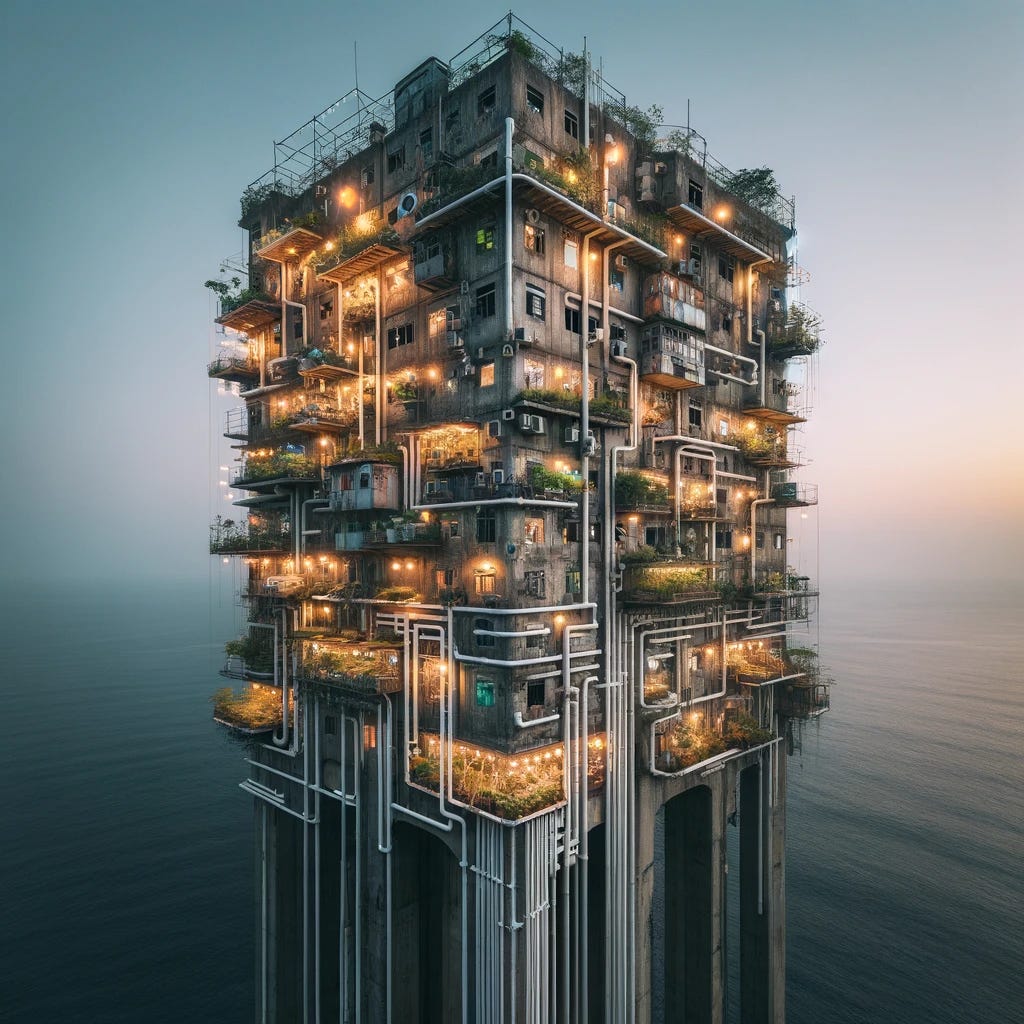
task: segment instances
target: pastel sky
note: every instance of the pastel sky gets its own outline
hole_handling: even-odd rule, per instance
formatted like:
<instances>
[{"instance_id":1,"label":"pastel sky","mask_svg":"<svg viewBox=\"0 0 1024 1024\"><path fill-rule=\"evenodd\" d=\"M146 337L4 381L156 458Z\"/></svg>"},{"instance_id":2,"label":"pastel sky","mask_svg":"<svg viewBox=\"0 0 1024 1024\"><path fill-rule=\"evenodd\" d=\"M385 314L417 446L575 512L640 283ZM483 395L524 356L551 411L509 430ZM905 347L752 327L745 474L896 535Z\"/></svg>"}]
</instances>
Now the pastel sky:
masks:
<instances>
[{"instance_id":1,"label":"pastel sky","mask_svg":"<svg viewBox=\"0 0 1024 1024\"><path fill-rule=\"evenodd\" d=\"M797 200L801 263L812 275L800 296L823 315L827 341L813 376L813 417L802 442L812 459L802 477L819 485L822 505L803 525L820 530L822 575L828 585L854 577L1015 577L1024 562L1019 398L1024 364L1017 259L1020 254L1024 5L1010 0L823 3L809 0L555 5L527 0L515 12L548 38L579 51L585 34L609 81L641 107L660 102L668 122L692 121L718 159L732 168L768 165ZM218 494L216 432L233 400L216 396L203 371L214 341L212 299L201 283L243 244L236 222L240 190L272 164L272 139L281 138L354 85L353 41L359 42L359 86L377 96L429 54L448 59L503 14L504 9L456 0L441 7L395 3L151 2L8 0L0 14L3 139L4 404L9 436L2 449L4 563L9 581L40 575L73 583L120 577L205 577L207 522L224 504ZM817 562L806 539L796 545L806 568Z\"/></svg>"}]
</instances>

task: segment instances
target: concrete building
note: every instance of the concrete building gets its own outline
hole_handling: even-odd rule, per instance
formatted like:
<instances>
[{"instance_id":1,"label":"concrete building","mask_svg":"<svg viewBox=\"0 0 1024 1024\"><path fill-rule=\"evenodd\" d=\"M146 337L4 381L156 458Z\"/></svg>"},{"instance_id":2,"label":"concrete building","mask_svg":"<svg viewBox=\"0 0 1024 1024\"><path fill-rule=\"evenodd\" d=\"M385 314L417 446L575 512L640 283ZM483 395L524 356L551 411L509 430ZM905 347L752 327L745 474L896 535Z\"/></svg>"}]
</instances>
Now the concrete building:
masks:
<instances>
[{"instance_id":1,"label":"concrete building","mask_svg":"<svg viewBox=\"0 0 1024 1024\"><path fill-rule=\"evenodd\" d=\"M221 694L217 717L255 732L246 789L255 798L258 1021L720 1023L733 997L745 1024L784 1020L785 751L801 721L828 707L812 652L789 637L808 616L813 584L787 566L787 511L815 503L814 487L794 480L793 430L801 421L791 370L818 348L816 317L791 301L793 209L764 171L727 172L691 128L665 136L594 71L590 58L558 50L510 15L447 63L429 58L378 101L353 93L275 146L275 167L243 193L241 222L252 242L246 280L218 286L227 341L209 375L238 385L243 403L228 419L242 523L217 518L211 550L244 559L247 634L230 644L228 673L247 681L239 694ZM727 877L729 822L738 823L739 879ZM739 900L739 945L727 943L727 901ZM729 996L727 965L739 963L738 996Z\"/></svg>"}]
</instances>

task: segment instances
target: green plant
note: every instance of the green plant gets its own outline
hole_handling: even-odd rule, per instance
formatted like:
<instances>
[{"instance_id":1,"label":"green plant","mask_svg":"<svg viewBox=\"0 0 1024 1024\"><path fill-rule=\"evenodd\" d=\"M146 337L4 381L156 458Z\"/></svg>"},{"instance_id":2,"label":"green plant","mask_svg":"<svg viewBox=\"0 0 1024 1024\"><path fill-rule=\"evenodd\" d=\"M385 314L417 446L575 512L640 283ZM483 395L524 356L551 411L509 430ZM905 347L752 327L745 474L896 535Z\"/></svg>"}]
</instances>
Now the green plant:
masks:
<instances>
[{"instance_id":1,"label":"green plant","mask_svg":"<svg viewBox=\"0 0 1024 1024\"><path fill-rule=\"evenodd\" d=\"M653 105L645 110L636 106L631 106L624 103L620 106L612 105L608 106L608 114L632 133L639 143L651 145L655 142L657 126L663 122L663 109L658 105Z\"/></svg>"},{"instance_id":2,"label":"green plant","mask_svg":"<svg viewBox=\"0 0 1024 1024\"><path fill-rule=\"evenodd\" d=\"M536 491L559 491L567 493L578 493L582 491L582 481L571 474L549 470L539 464L531 469L530 482Z\"/></svg>"},{"instance_id":3,"label":"green plant","mask_svg":"<svg viewBox=\"0 0 1024 1024\"><path fill-rule=\"evenodd\" d=\"M630 409L623 405L621 398L617 395L607 394L591 399L589 406L589 410L592 415L625 422L629 422L631 415Z\"/></svg>"},{"instance_id":4,"label":"green plant","mask_svg":"<svg viewBox=\"0 0 1024 1024\"><path fill-rule=\"evenodd\" d=\"M379 589L375 595L375 599L379 600L395 602L417 602L422 599L413 586L388 586Z\"/></svg>"},{"instance_id":5,"label":"green plant","mask_svg":"<svg viewBox=\"0 0 1024 1024\"><path fill-rule=\"evenodd\" d=\"M392 385L391 392L395 399L400 402L412 402L417 400L417 387L414 382L404 381L398 381Z\"/></svg>"},{"instance_id":6,"label":"green plant","mask_svg":"<svg viewBox=\"0 0 1024 1024\"><path fill-rule=\"evenodd\" d=\"M229 657L236 657L242 660L247 668L254 672L269 672L273 670L273 652L269 644L263 640L250 635L225 643L225 654Z\"/></svg>"},{"instance_id":7,"label":"green plant","mask_svg":"<svg viewBox=\"0 0 1024 1024\"><path fill-rule=\"evenodd\" d=\"M652 480L641 472L621 471L615 476L615 504L624 508L635 508L643 505L662 506L669 504L669 492L667 486Z\"/></svg>"},{"instance_id":8,"label":"green plant","mask_svg":"<svg viewBox=\"0 0 1024 1024\"><path fill-rule=\"evenodd\" d=\"M771 206L779 196L779 186L773 170L766 166L752 169L743 168L730 174L725 178L724 185L730 192L751 205L761 209Z\"/></svg>"},{"instance_id":9,"label":"green plant","mask_svg":"<svg viewBox=\"0 0 1024 1024\"><path fill-rule=\"evenodd\" d=\"M632 551L624 553L621 557L622 564L627 565L635 565L656 562L659 556L656 548L649 545L641 545Z\"/></svg>"},{"instance_id":10,"label":"green plant","mask_svg":"<svg viewBox=\"0 0 1024 1024\"><path fill-rule=\"evenodd\" d=\"M270 182L258 185L251 185L244 190L241 197L241 213L243 218L247 217L266 201L275 189Z\"/></svg>"},{"instance_id":11,"label":"green plant","mask_svg":"<svg viewBox=\"0 0 1024 1024\"><path fill-rule=\"evenodd\" d=\"M744 712L737 712L734 716L727 719L723 728L723 739L731 747L737 747L744 749L760 745L769 741L773 738L773 733L769 730L761 727L752 716Z\"/></svg>"},{"instance_id":12,"label":"green plant","mask_svg":"<svg viewBox=\"0 0 1024 1024\"><path fill-rule=\"evenodd\" d=\"M279 724L282 717L282 695L276 688L254 684L242 692L236 694L229 686L216 691L210 699L214 707L214 716L224 723L240 728L255 731L267 730Z\"/></svg>"}]
</instances>

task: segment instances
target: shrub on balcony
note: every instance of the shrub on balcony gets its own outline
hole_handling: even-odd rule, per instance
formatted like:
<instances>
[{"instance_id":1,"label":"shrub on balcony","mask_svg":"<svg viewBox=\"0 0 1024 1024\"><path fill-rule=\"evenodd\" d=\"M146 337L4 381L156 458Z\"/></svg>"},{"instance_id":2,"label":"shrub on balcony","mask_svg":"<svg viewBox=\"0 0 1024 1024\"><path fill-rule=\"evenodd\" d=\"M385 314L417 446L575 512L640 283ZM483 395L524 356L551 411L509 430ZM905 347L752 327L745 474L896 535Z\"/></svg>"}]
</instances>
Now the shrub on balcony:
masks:
<instances>
[{"instance_id":1,"label":"shrub on balcony","mask_svg":"<svg viewBox=\"0 0 1024 1024\"><path fill-rule=\"evenodd\" d=\"M395 602L417 602L422 599L414 587L408 586L397 586L390 586L379 589L375 595L375 599L384 601Z\"/></svg>"},{"instance_id":2,"label":"shrub on balcony","mask_svg":"<svg viewBox=\"0 0 1024 1024\"><path fill-rule=\"evenodd\" d=\"M670 504L668 488L664 485L652 480L646 475L636 472L624 471L617 474L615 478L615 506L626 508L635 508L643 505L662 506Z\"/></svg>"},{"instance_id":3,"label":"shrub on balcony","mask_svg":"<svg viewBox=\"0 0 1024 1024\"><path fill-rule=\"evenodd\" d=\"M282 697L279 691L272 687L260 686L252 686L240 693L236 693L229 687L218 689L211 698L214 708L214 716L221 721L240 728L254 731L271 729L280 723L282 718Z\"/></svg>"},{"instance_id":4,"label":"shrub on balcony","mask_svg":"<svg viewBox=\"0 0 1024 1024\"><path fill-rule=\"evenodd\" d=\"M746 749L763 744L773 739L773 733L769 730L761 727L752 716L744 712L740 712L728 719L723 727L723 737L728 746Z\"/></svg>"},{"instance_id":5,"label":"shrub on balcony","mask_svg":"<svg viewBox=\"0 0 1024 1024\"><path fill-rule=\"evenodd\" d=\"M534 466L531 471L530 478L530 483L536 491L555 491L570 494L580 493L582 489L582 481L571 474L549 470L542 466Z\"/></svg>"}]
</instances>

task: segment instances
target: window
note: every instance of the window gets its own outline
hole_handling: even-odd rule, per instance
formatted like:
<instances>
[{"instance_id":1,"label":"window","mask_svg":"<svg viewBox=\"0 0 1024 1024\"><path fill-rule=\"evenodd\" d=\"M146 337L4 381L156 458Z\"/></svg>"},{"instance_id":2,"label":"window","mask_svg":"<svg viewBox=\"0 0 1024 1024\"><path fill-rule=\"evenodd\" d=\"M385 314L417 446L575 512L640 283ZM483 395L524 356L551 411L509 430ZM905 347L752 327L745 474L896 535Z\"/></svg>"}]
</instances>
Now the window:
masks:
<instances>
[{"instance_id":1,"label":"window","mask_svg":"<svg viewBox=\"0 0 1024 1024\"><path fill-rule=\"evenodd\" d=\"M475 590L476 594L494 594L496 589L496 572L492 569L481 569L474 572Z\"/></svg>"},{"instance_id":2,"label":"window","mask_svg":"<svg viewBox=\"0 0 1024 1024\"><path fill-rule=\"evenodd\" d=\"M456 538L460 536L460 523L458 519L454 519L449 521L445 524L447 528L447 533L450 538Z\"/></svg>"},{"instance_id":3,"label":"window","mask_svg":"<svg viewBox=\"0 0 1024 1024\"><path fill-rule=\"evenodd\" d=\"M389 173L394 173L404 168L405 160L405 155L404 146L393 152L389 152L387 158L387 169Z\"/></svg>"},{"instance_id":4,"label":"window","mask_svg":"<svg viewBox=\"0 0 1024 1024\"><path fill-rule=\"evenodd\" d=\"M609 271L609 284L611 288L621 293L624 289L624 271L617 269L613 264Z\"/></svg>"},{"instance_id":5,"label":"window","mask_svg":"<svg viewBox=\"0 0 1024 1024\"><path fill-rule=\"evenodd\" d=\"M765 539L765 535L763 531L757 531L755 537L755 543L757 548L762 549L764 548Z\"/></svg>"},{"instance_id":6,"label":"window","mask_svg":"<svg viewBox=\"0 0 1024 1024\"><path fill-rule=\"evenodd\" d=\"M544 543L544 521L543 517L528 517L525 519L524 534L524 542L528 545Z\"/></svg>"},{"instance_id":7,"label":"window","mask_svg":"<svg viewBox=\"0 0 1024 1024\"><path fill-rule=\"evenodd\" d=\"M495 245L495 228L493 223L478 228L476 232L476 249L478 253L481 253L493 250Z\"/></svg>"},{"instance_id":8,"label":"window","mask_svg":"<svg viewBox=\"0 0 1024 1024\"><path fill-rule=\"evenodd\" d=\"M700 276L702 265L703 253L701 244L696 242L690 243L689 252L690 259L695 264L694 268L696 275Z\"/></svg>"},{"instance_id":9,"label":"window","mask_svg":"<svg viewBox=\"0 0 1024 1024\"><path fill-rule=\"evenodd\" d=\"M529 570L524 573L524 591L527 596L542 598L545 596L545 572L542 570Z\"/></svg>"},{"instance_id":10,"label":"window","mask_svg":"<svg viewBox=\"0 0 1024 1024\"><path fill-rule=\"evenodd\" d=\"M728 493L726 488L716 488L716 502L721 505L726 504L728 497Z\"/></svg>"},{"instance_id":11,"label":"window","mask_svg":"<svg viewBox=\"0 0 1024 1024\"><path fill-rule=\"evenodd\" d=\"M734 281L735 258L720 253L718 260L718 273L720 277L731 283Z\"/></svg>"},{"instance_id":12,"label":"window","mask_svg":"<svg viewBox=\"0 0 1024 1024\"><path fill-rule=\"evenodd\" d=\"M433 156L433 141L432 128L428 128L421 131L419 137L419 141L422 157L425 162L431 161Z\"/></svg>"},{"instance_id":13,"label":"window","mask_svg":"<svg viewBox=\"0 0 1024 1024\"><path fill-rule=\"evenodd\" d=\"M563 530L563 543L579 542L581 535L581 524L579 520L570 520L565 523Z\"/></svg>"},{"instance_id":14,"label":"window","mask_svg":"<svg viewBox=\"0 0 1024 1024\"><path fill-rule=\"evenodd\" d=\"M388 333L388 348L392 349L413 343L414 339L414 324L409 323L392 328Z\"/></svg>"},{"instance_id":15,"label":"window","mask_svg":"<svg viewBox=\"0 0 1024 1024\"><path fill-rule=\"evenodd\" d=\"M360 472L359 479L359 488L364 490L372 488L372 474L369 470L365 469Z\"/></svg>"},{"instance_id":16,"label":"window","mask_svg":"<svg viewBox=\"0 0 1024 1024\"><path fill-rule=\"evenodd\" d=\"M337 734L337 723L336 716L330 715L326 715L324 719L324 734L332 736Z\"/></svg>"},{"instance_id":17,"label":"window","mask_svg":"<svg viewBox=\"0 0 1024 1024\"><path fill-rule=\"evenodd\" d=\"M545 251L545 241L543 229L531 224L526 224L524 230L524 248L529 251L539 255L543 255Z\"/></svg>"},{"instance_id":18,"label":"window","mask_svg":"<svg viewBox=\"0 0 1024 1024\"><path fill-rule=\"evenodd\" d=\"M533 649L544 649L546 645L545 642L545 636L542 628L536 628L532 629L528 627L529 630L526 637L526 647Z\"/></svg>"},{"instance_id":19,"label":"window","mask_svg":"<svg viewBox=\"0 0 1024 1024\"><path fill-rule=\"evenodd\" d=\"M527 689L527 703L528 707L544 706L546 697L546 685L544 680L536 680L538 681L528 682Z\"/></svg>"},{"instance_id":20,"label":"window","mask_svg":"<svg viewBox=\"0 0 1024 1024\"><path fill-rule=\"evenodd\" d=\"M496 539L496 515L493 508L484 508L477 511L476 522L476 540L480 543L494 543Z\"/></svg>"},{"instance_id":21,"label":"window","mask_svg":"<svg viewBox=\"0 0 1024 1024\"><path fill-rule=\"evenodd\" d=\"M327 321L332 314L334 306L332 299L322 299L320 303L320 321Z\"/></svg>"},{"instance_id":22,"label":"window","mask_svg":"<svg viewBox=\"0 0 1024 1024\"><path fill-rule=\"evenodd\" d=\"M581 321L580 310L571 307L567 305L565 308L565 328L572 333L577 334L581 334Z\"/></svg>"},{"instance_id":23,"label":"window","mask_svg":"<svg viewBox=\"0 0 1024 1024\"><path fill-rule=\"evenodd\" d=\"M544 321L546 317L546 300L545 293L540 289L531 285L526 285L526 307L528 315L539 320Z\"/></svg>"},{"instance_id":24,"label":"window","mask_svg":"<svg viewBox=\"0 0 1024 1024\"><path fill-rule=\"evenodd\" d=\"M450 305L431 311L428 315L428 333L430 338L437 338L443 336L445 332L461 329L461 310L459 305Z\"/></svg>"},{"instance_id":25,"label":"window","mask_svg":"<svg viewBox=\"0 0 1024 1024\"><path fill-rule=\"evenodd\" d=\"M698 428L702 427L703 413L702 406L698 403L691 399L689 405L689 426Z\"/></svg>"},{"instance_id":26,"label":"window","mask_svg":"<svg viewBox=\"0 0 1024 1024\"><path fill-rule=\"evenodd\" d=\"M486 170L497 171L498 165L498 159L496 147L485 154L480 156L477 161L477 166L482 169Z\"/></svg>"},{"instance_id":27,"label":"window","mask_svg":"<svg viewBox=\"0 0 1024 1024\"><path fill-rule=\"evenodd\" d=\"M571 594L579 593L581 589L581 572L577 569L571 569L566 572L566 591Z\"/></svg>"},{"instance_id":28,"label":"window","mask_svg":"<svg viewBox=\"0 0 1024 1024\"><path fill-rule=\"evenodd\" d=\"M480 370L479 387L489 387L495 385L495 363L491 361L481 365Z\"/></svg>"},{"instance_id":29,"label":"window","mask_svg":"<svg viewBox=\"0 0 1024 1024\"><path fill-rule=\"evenodd\" d=\"M773 546L775 550L782 550L784 538L782 533L775 533L773 539Z\"/></svg>"},{"instance_id":30,"label":"window","mask_svg":"<svg viewBox=\"0 0 1024 1024\"><path fill-rule=\"evenodd\" d=\"M479 678L476 681L476 702L478 706L485 707L493 707L495 703L494 690L494 683L490 680Z\"/></svg>"},{"instance_id":31,"label":"window","mask_svg":"<svg viewBox=\"0 0 1024 1024\"><path fill-rule=\"evenodd\" d=\"M495 109L496 103L496 90L493 85L478 94L477 101L477 116L485 116Z\"/></svg>"},{"instance_id":32,"label":"window","mask_svg":"<svg viewBox=\"0 0 1024 1024\"><path fill-rule=\"evenodd\" d=\"M449 111L445 119L445 128L446 132L451 132L459 127L461 118L461 112L459 108Z\"/></svg>"},{"instance_id":33,"label":"window","mask_svg":"<svg viewBox=\"0 0 1024 1024\"><path fill-rule=\"evenodd\" d=\"M533 112L538 114L542 114L544 109L544 94L531 86L527 86L526 91L526 100L528 109Z\"/></svg>"},{"instance_id":34,"label":"window","mask_svg":"<svg viewBox=\"0 0 1024 1024\"><path fill-rule=\"evenodd\" d=\"M720 418L718 426L718 431L720 435L724 437L728 436L729 430L729 426L727 421Z\"/></svg>"},{"instance_id":35,"label":"window","mask_svg":"<svg viewBox=\"0 0 1024 1024\"><path fill-rule=\"evenodd\" d=\"M491 647L495 646L495 637L488 635L479 635L477 631L493 632L494 626L493 621L488 618L477 618L473 620L474 639L479 647Z\"/></svg>"},{"instance_id":36,"label":"window","mask_svg":"<svg viewBox=\"0 0 1024 1024\"><path fill-rule=\"evenodd\" d=\"M564 243L564 265L568 268L577 268L578 264L579 244L574 240L566 239Z\"/></svg>"},{"instance_id":37,"label":"window","mask_svg":"<svg viewBox=\"0 0 1024 1024\"><path fill-rule=\"evenodd\" d=\"M367 165L362 168L360 178L361 187L365 188L374 183L375 177L375 171L373 165Z\"/></svg>"},{"instance_id":38,"label":"window","mask_svg":"<svg viewBox=\"0 0 1024 1024\"><path fill-rule=\"evenodd\" d=\"M524 387L529 388L543 388L545 376L545 363L534 359L526 358L524 362Z\"/></svg>"},{"instance_id":39,"label":"window","mask_svg":"<svg viewBox=\"0 0 1024 1024\"><path fill-rule=\"evenodd\" d=\"M689 179L688 194L688 204L700 210L703 204L703 187L697 182L693 178Z\"/></svg>"},{"instance_id":40,"label":"window","mask_svg":"<svg viewBox=\"0 0 1024 1024\"><path fill-rule=\"evenodd\" d=\"M496 295L495 284L492 283L476 289L475 296L475 311L478 318L486 318L495 316L496 310Z\"/></svg>"},{"instance_id":41,"label":"window","mask_svg":"<svg viewBox=\"0 0 1024 1024\"><path fill-rule=\"evenodd\" d=\"M579 139L579 121L577 115L569 110L565 110L564 115L564 127L565 131L572 139Z\"/></svg>"},{"instance_id":42,"label":"window","mask_svg":"<svg viewBox=\"0 0 1024 1024\"><path fill-rule=\"evenodd\" d=\"M732 549L732 537L733 535L731 530L716 530L716 546L720 549Z\"/></svg>"}]
</instances>

